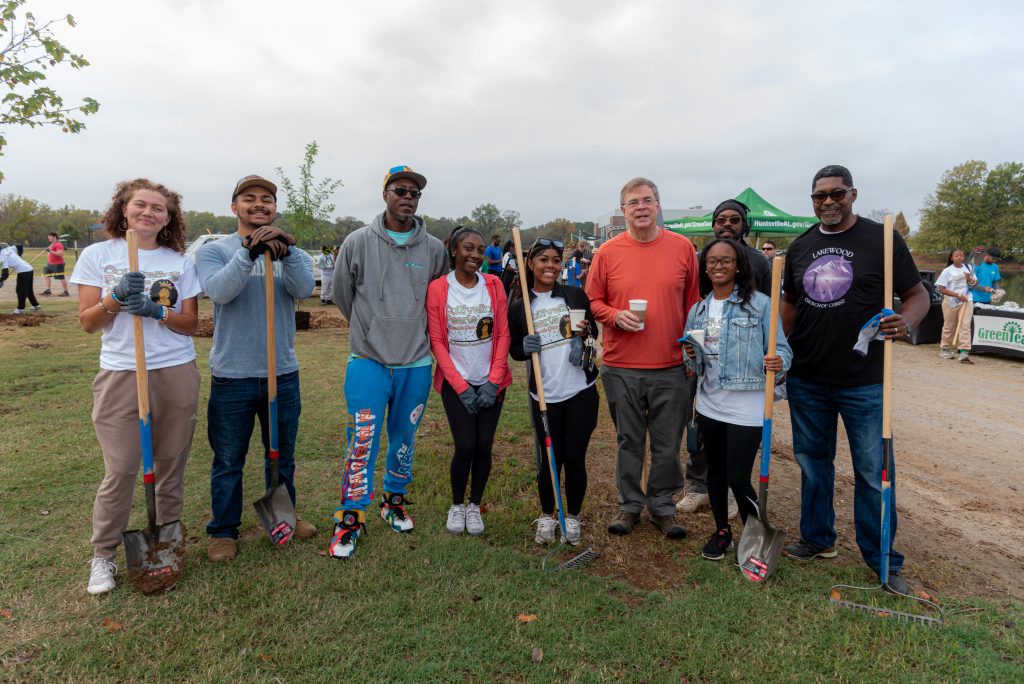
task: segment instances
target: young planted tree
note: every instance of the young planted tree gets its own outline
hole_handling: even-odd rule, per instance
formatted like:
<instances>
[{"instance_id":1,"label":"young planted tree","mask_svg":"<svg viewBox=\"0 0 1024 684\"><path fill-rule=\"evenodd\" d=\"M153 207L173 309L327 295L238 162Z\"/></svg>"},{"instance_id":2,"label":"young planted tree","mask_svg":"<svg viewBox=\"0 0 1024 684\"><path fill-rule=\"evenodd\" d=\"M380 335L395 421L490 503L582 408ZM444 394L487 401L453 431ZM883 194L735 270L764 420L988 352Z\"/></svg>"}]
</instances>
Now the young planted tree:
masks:
<instances>
[{"instance_id":1,"label":"young planted tree","mask_svg":"<svg viewBox=\"0 0 1024 684\"><path fill-rule=\"evenodd\" d=\"M51 88L41 85L46 78L46 70L65 64L74 69L80 69L90 64L82 55L73 53L56 38L51 28L57 22L65 22L72 27L76 26L72 15L40 23L30 11L19 15L26 0L9 0L0 4L0 82L3 88L3 95L0 99L0 157L6 144L2 126L23 125L31 127L46 125L56 126L66 133L79 133L86 126L76 117L94 114L100 105L94 98L85 97L79 106L66 107L62 97ZM0 171L0 182L5 178Z\"/></svg>"},{"instance_id":2,"label":"young planted tree","mask_svg":"<svg viewBox=\"0 0 1024 684\"><path fill-rule=\"evenodd\" d=\"M336 206L328 201L339 186L343 185L342 181L328 178L316 183L313 174L313 168L319 149L315 140L306 146L304 160L300 166L297 183L293 183L285 174L282 167L276 167L286 199L286 209L282 213L299 246L316 246L328 242L330 237L335 231L331 216Z\"/></svg>"}]
</instances>

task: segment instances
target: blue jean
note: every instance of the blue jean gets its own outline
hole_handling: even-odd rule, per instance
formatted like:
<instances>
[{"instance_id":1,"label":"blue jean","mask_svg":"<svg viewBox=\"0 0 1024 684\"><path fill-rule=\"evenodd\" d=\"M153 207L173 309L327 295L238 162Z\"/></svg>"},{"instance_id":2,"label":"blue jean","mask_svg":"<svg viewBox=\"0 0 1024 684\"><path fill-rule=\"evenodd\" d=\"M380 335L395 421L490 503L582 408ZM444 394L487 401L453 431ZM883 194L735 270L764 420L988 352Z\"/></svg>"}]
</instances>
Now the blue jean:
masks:
<instances>
[{"instance_id":1,"label":"blue jean","mask_svg":"<svg viewBox=\"0 0 1024 684\"><path fill-rule=\"evenodd\" d=\"M430 366L400 369L392 369L368 358L358 357L348 362L344 387L347 413L347 437L346 458L342 482L341 504L334 514L339 522L343 510L366 510L374 498L374 476L381 435L386 422L388 445L383 483L385 492L405 494L412 481L415 433L422 418L431 387L432 371Z\"/></svg>"},{"instance_id":2,"label":"blue jean","mask_svg":"<svg viewBox=\"0 0 1024 684\"><path fill-rule=\"evenodd\" d=\"M842 416L849 442L855 479L854 498L854 517L856 540L866 564L876 572L880 571L882 436L882 384L849 387L818 383L791 376L787 381L795 457L801 468L801 538L820 547L832 547L837 539L833 501L838 416ZM891 467L892 492L889 561L891 574L898 574L905 558L891 547L897 525L895 487L895 462Z\"/></svg>"},{"instance_id":3,"label":"blue jean","mask_svg":"<svg viewBox=\"0 0 1024 684\"><path fill-rule=\"evenodd\" d=\"M267 378L226 378L213 376L211 382L211 393L208 405L208 439L214 454L211 470L211 500L212 518L206 529L209 536L237 539L243 503L242 473L254 426L254 418L259 417L264 454L264 480L268 487L270 482L268 394ZM279 483L285 484L294 505L296 497L293 481L295 468L294 451L301 409L298 371L277 376L278 452Z\"/></svg>"}]
</instances>

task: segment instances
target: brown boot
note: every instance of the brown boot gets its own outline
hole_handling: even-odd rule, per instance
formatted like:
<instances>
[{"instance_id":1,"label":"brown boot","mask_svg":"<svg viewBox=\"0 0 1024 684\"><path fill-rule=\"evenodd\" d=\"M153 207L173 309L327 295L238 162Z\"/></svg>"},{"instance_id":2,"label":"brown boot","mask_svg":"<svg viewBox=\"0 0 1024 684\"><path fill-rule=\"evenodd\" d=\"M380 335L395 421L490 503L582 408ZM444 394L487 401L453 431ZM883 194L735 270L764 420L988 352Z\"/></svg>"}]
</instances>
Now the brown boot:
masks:
<instances>
[{"instance_id":1,"label":"brown boot","mask_svg":"<svg viewBox=\"0 0 1024 684\"><path fill-rule=\"evenodd\" d=\"M620 511L618 515L611 522L608 527L608 531L613 534L620 535L629 534L639 521L641 515L632 512Z\"/></svg>"},{"instance_id":2,"label":"brown boot","mask_svg":"<svg viewBox=\"0 0 1024 684\"><path fill-rule=\"evenodd\" d=\"M300 539L309 539L314 537L317 532L317 528L310 523L301 519L297 519L294 534L294 536Z\"/></svg>"},{"instance_id":3,"label":"brown boot","mask_svg":"<svg viewBox=\"0 0 1024 684\"><path fill-rule=\"evenodd\" d=\"M664 533L667 538L672 539L684 539L686 536L686 531L677 521L675 515L656 516L652 518L652 522Z\"/></svg>"},{"instance_id":4,"label":"brown boot","mask_svg":"<svg viewBox=\"0 0 1024 684\"><path fill-rule=\"evenodd\" d=\"M236 555L236 540L229 538L212 538L208 547L207 553L209 561L218 562L229 561L234 559Z\"/></svg>"}]
</instances>

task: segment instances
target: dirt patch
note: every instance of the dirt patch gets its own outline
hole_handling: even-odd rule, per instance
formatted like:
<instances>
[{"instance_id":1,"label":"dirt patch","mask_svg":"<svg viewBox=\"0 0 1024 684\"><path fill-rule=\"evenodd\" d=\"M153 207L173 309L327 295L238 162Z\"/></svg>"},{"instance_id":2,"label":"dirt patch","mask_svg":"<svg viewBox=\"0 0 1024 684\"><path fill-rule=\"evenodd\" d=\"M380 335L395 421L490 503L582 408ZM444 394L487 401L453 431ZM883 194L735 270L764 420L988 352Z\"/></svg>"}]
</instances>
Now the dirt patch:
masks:
<instances>
[{"instance_id":1,"label":"dirt patch","mask_svg":"<svg viewBox=\"0 0 1024 684\"><path fill-rule=\"evenodd\" d=\"M340 314L336 309L331 310L317 311L311 311L310 325L310 329L327 328L348 328L348 323Z\"/></svg>"},{"instance_id":2,"label":"dirt patch","mask_svg":"<svg viewBox=\"0 0 1024 684\"><path fill-rule=\"evenodd\" d=\"M45 342L31 342L21 346L22 348L29 349L46 349L51 347L53 343Z\"/></svg>"},{"instance_id":3,"label":"dirt patch","mask_svg":"<svg viewBox=\"0 0 1024 684\"><path fill-rule=\"evenodd\" d=\"M198 321L198 327L194 337L212 337L214 331L213 318L209 316L199 316Z\"/></svg>"},{"instance_id":4,"label":"dirt patch","mask_svg":"<svg viewBox=\"0 0 1024 684\"><path fill-rule=\"evenodd\" d=\"M174 587L182 575L185 557L185 548L183 544L173 544L166 542L161 542L147 549L144 562L137 565L130 564L128 570L129 581L143 594L148 595L161 593Z\"/></svg>"},{"instance_id":5,"label":"dirt patch","mask_svg":"<svg viewBox=\"0 0 1024 684\"><path fill-rule=\"evenodd\" d=\"M26 327L30 327L39 326L45 320L45 316L29 314L0 314L0 325L8 325Z\"/></svg>"},{"instance_id":6,"label":"dirt patch","mask_svg":"<svg viewBox=\"0 0 1024 684\"><path fill-rule=\"evenodd\" d=\"M895 547L907 556L904 574L914 586L940 595L1024 598L1024 486L1020 478L1019 445L1024 442L1024 421L1020 421L1020 407L1024 401L1024 361L976 354L974 367L939 359L936 346L896 346L894 435L897 466L897 506L899 526ZM672 569L674 553L695 556L715 527L708 508L679 518L690 535L681 542L667 542L649 521L646 511L640 525L626 538L609 535L605 528L618 509L614 479L616 445L614 431L602 401L599 423L588 452L589 490L583 513L585 539L603 554L591 569L598 574L614 576L641 588L653 589L688 580ZM772 468L772 520L793 539L799 536L800 470L793 457L788 405L776 405ZM841 565L863 566L853 530L853 472L841 421L836 464L835 502Z\"/></svg>"}]
</instances>

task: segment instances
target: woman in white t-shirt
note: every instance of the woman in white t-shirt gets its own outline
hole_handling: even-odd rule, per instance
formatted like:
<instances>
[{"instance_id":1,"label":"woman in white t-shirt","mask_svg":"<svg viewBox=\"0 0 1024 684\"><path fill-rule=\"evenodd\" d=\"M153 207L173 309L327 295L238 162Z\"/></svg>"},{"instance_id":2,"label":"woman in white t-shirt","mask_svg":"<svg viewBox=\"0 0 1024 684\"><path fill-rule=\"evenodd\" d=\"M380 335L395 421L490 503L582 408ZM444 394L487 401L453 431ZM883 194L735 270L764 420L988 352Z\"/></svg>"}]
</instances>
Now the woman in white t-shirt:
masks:
<instances>
[{"instance_id":1,"label":"woman in white t-shirt","mask_svg":"<svg viewBox=\"0 0 1024 684\"><path fill-rule=\"evenodd\" d=\"M479 273L485 258L485 248L482 234L470 227L458 226L452 233L447 244L451 272L432 281L428 287L426 304L431 350L437 362L434 378L434 389L440 393L454 442L454 451L450 468L452 503L445 527L450 533L480 535L484 530L480 507L490 471L493 440L503 404L505 391L512 379L507 360L509 345L506 296L498 276ZM466 487L471 477L469 503L465 503Z\"/></svg>"},{"instance_id":2,"label":"woman in white t-shirt","mask_svg":"<svg viewBox=\"0 0 1024 684\"><path fill-rule=\"evenodd\" d=\"M685 326L685 330L704 330L704 340L701 345L703 365L699 370L696 408L701 437L707 457L707 488L716 529L702 550L703 558L719 561L734 544L728 516L727 490L733 491L743 522L751 515L758 518L757 499L751 484L751 470L761 439L764 411L765 370L783 373L790 365L793 353L779 324L776 355L767 357L771 302L769 297L756 291L751 258L738 241L715 238L701 252L698 269L700 289L705 298L690 309ZM688 336L684 342L691 360L698 356ZM692 376L691 361L687 361L687 375Z\"/></svg>"},{"instance_id":3,"label":"woman in white t-shirt","mask_svg":"<svg viewBox=\"0 0 1024 684\"><path fill-rule=\"evenodd\" d=\"M513 358L520 361L529 359L531 353L540 353L541 372L556 466L562 474L566 499L565 540L574 546L580 542L580 514L587 487L586 454L591 436L596 427L599 401L595 384L598 372L595 362L593 341L598 333L587 295L581 288L557 283L562 269L563 243L540 237L529 250L526 262L526 276L535 333L528 336L523 301L518 282L514 286L509 312L509 324L512 340L510 350ZM537 484L541 507L535 538L538 545L554 541L559 522L553 517L556 506L547 455L538 453ZM536 383L531 365L528 370L534 428L539 441L543 444L544 434L536 391ZM570 310L583 310L583 319L574 329L571 325Z\"/></svg>"},{"instance_id":4,"label":"woman in white t-shirt","mask_svg":"<svg viewBox=\"0 0 1024 684\"><path fill-rule=\"evenodd\" d=\"M950 254L947 267L941 272L935 283L936 290L944 295L941 306L944 320L940 342L940 356L949 359L954 358L954 350L958 351L960 363L973 364L968 355L972 347L971 338L971 322L973 315L973 299L971 288L977 281L970 266L965 264L965 252L961 249L954 249Z\"/></svg>"},{"instance_id":5,"label":"woman in white t-shirt","mask_svg":"<svg viewBox=\"0 0 1024 684\"><path fill-rule=\"evenodd\" d=\"M145 178L119 183L103 221L110 239L86 247L76 265L70 281L78 285L80 324L87 333L101 332L100 370L93 383L93 423L104 458L105 474L94 501L92 542L93 552L88 592L97 595L115 587L117 549L129 521L132 498L140 467L141 454L136 385L133 316L142 316L149 391L158 526L180 519L184 496L184 470L196 424L199 382L192 336L197 329L199 284L194 265L184 254L186 231L178 194ZM138 233L139 271L129 271L126 232L129 227Z\"/></svg>"}]
</instances>

